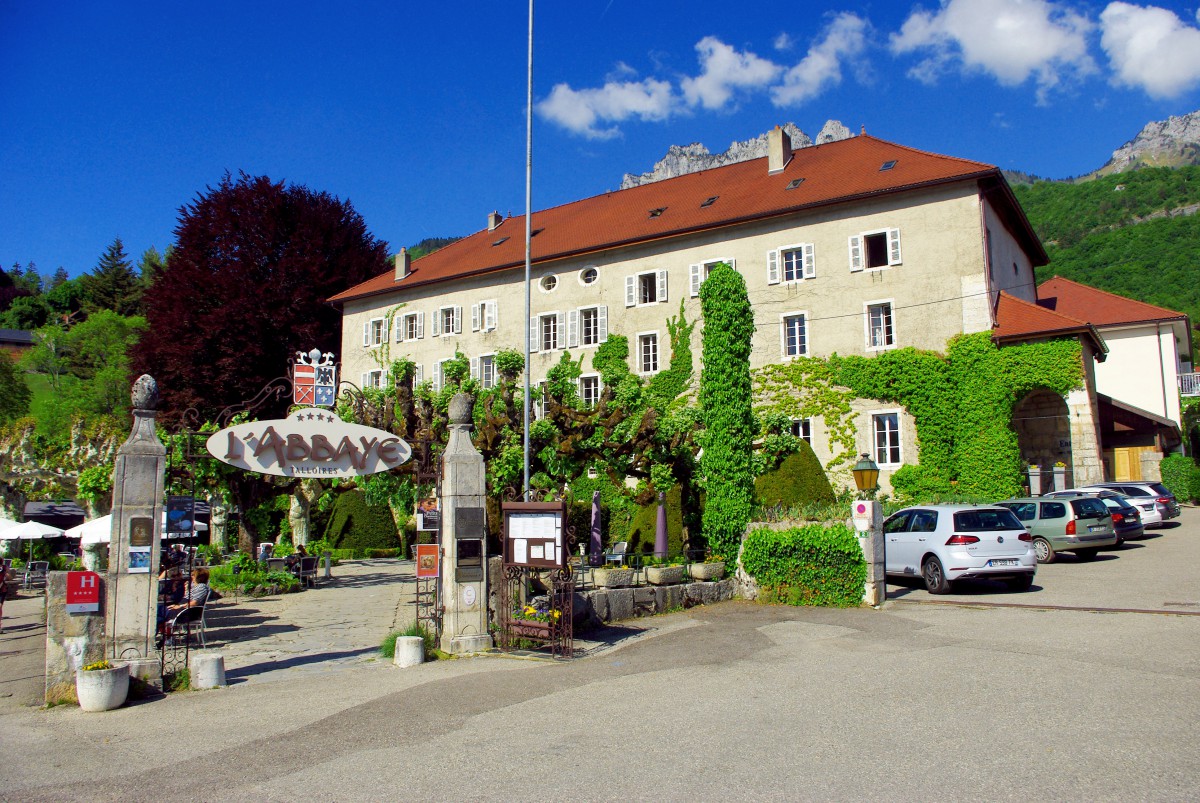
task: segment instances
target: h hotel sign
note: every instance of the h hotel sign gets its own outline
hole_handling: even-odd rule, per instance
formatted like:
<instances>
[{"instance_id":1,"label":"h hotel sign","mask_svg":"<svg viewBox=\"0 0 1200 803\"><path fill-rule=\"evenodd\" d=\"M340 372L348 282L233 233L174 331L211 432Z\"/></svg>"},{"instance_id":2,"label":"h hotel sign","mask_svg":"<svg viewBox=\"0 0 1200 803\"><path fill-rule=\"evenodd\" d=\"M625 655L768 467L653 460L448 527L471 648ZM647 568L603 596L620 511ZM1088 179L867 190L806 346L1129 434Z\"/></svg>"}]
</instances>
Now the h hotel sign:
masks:
<instances>
[{"instance_id":1,"label":"h hotel sign","mask_svg":"<svg viewBox=\"0 0 1200 803\"><path fill-rule=\"evenodd\" d=\"M100 607L100 577L96 572L88 571L69 571L67 575L66 594L66 609L68 613L81 613L98 612Z\"/></svg>"}]
</instances>

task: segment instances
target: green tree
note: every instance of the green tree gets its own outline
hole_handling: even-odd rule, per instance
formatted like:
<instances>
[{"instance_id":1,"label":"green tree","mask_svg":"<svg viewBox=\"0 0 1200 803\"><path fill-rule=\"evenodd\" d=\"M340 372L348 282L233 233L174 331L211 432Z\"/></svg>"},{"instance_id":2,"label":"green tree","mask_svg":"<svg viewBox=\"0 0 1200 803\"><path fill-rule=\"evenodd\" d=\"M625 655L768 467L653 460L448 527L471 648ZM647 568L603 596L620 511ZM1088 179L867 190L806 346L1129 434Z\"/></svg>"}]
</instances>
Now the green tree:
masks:
<instances>
[{"instance_id":1,"label":"green tree","mask_svg":"<svg viewBox=\"0 0 1200 803\"><path fill-rule=\"evenodd\" d=\"M70 362L67 332L61 326L50 324L36 329L33 333L34 346L22 355L19 365L26 370L43 375L47 378L52 390L58 393L62 388L63 377L68 374Z\"/></svg>"},{"instance_id":2,"label":"green tree","mask_svg":"<svg viewBox=\"0 0 1200 803\"><path fill-rule=\"evenodd\" d=\"M124 250L122 241L118 237L106 250L94 271L84 277L84 288L86 299L86 309L90 312L102 309L111 310L121 315L134 315L140 311L141 288L140 281Z\"/></svg>"},{"instance_id":3,"label":"green tree","mask_svg":"<svg viewBox=\"0 0 1200 803\"><path fill-rule=\"evenodd\" d=\"M22 330L32 330L45 325L53 316L51 308L43 294L19 296L13 299L11 304L5 312L0 315L0 328L8 328Z\"/></svg>"},{"instance_id":4,"label":"green tree","mask_svg":"<svg viewBox=\"0 0 1200 803\"><path fill-rule=\"evenodd\" d=\"M140 277L143 293L153 286L157 280L167 268L167 263L172 252L169 247L165 255L160 255L156 248L152 246L142 254L140 265Z\"/></svg>"},{"instance_id":5,"label":"green tree","mask_svg":"<svg viewBox=\"0 0 1200 803\"><path fill-rule=\"evenodd\" d=\"M31 397L31 392L18 368L7 352L0 351L0 424L22 417L27 414Z\"/></svg>"},{"instance_id":6,"label":"green tree","mask_svg":"<svg viewBox=\"0 0 1200 803\"><path fill-rule=\"evenodd\" d=\"M705 428L700 440L702 446L701 467L707 491L702 521L703 532L713 553L727 560L735 559L743 531L749 520L754 496L754 478L752 464L753 439L756 429L752 408L752 388L749 365L754 322L744 277L722 262L714 268L700 289L703 328L700 402Z\"/></svg>"}]
</instances>

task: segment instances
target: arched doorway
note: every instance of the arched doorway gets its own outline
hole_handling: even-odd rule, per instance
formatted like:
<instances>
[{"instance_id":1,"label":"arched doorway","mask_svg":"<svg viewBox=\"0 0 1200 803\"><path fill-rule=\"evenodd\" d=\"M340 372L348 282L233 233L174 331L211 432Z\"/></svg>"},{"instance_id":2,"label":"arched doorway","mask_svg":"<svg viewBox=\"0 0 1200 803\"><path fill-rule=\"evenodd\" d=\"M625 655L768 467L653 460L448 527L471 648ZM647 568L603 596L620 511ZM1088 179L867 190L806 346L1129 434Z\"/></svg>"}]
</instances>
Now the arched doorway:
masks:
<instances>
[{"instance_id":1,"label":"arched doorway","mask_svg":"<svg viewBox=\"0 0 1200 803\"><path fill-rule=\"evenodd\" d=\"M1031 392L1013 408L1012 426L1017 435L1021 458L1023 462L1031 467L1040 467L1047 484L1052 476L1052 468L1060 462L1066 465L1065 477L1071 477L1073 473L1072 444L1069 412L1066 400L1059 394L1045 388L1038 388ZM1031 492L1038 495L1043 489L1031 487Z\"/></svg>"}]
</instances>

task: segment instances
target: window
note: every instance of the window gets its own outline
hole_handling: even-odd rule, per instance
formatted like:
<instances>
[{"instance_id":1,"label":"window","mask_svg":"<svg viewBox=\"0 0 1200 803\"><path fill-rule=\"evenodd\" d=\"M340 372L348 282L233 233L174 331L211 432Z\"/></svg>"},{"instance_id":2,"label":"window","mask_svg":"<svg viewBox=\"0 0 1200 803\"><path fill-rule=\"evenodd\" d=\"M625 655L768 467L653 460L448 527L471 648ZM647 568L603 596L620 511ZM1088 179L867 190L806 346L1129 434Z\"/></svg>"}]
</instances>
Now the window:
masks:
<instances>
[{"instance_id":1,"label":"window","mask_svg":"<svg viewBox=\"0 0 1200 803\"><path fill-rule=\"evenodd\" d=\"M879 269L894 265L901 264L900 229L887 229L859 234L849 237L850 267L851 271L860 271L864 269Z\"/></svg>"},{"instance_id":2,"label":"window","mask_svg":"<svg viewBox=\"0 0 1200 803\"><path fill-rule=\"evenodd\" d=\"M598 271L596 267L587 267L580 272L579 277L580 283L584 285L589 285L594 283L598 277Z\"/></svg>"},{"instance_id":3,"label":"window","mask_svg":"<svg viewBox=\"0 0 1200 803\"><path fill-rule=\"evenodd\" d=\"M461 306L448 306L437 309L433 317L434 328L433 336L460 334L461 328L462 310Z\"/></svg>"},{"instance_id":4,"label":"window","mask_svg":"<svg viewBox=\"0 0 1200 803\"><path fill-rule=\"evenodd\" d=\"M539 288L544 292L550 292L554 290L557 284L557 280L555 276L551 275L546 275L539 282Z\"/></svg>"},{"instance_id":5,"label":"window","mask_svg":"<svg viewBox=\"0 0 1200 803\"><path fill-rule=\"evenodd\" d=\"M806 315L802 313L789 313L781 316L782 341L782 356L787 357L795 357L808 355L806 325Z\"/></svg>"},{"instance_id":6,"label":"window","mask_svg":"<svg viewBox=\"0 0 1200 803\"><path fill-rule=\"evenodd\" d=\"M733 259L726 258L724 259L715 259L700 263L693 264L689 266L689 288L691 297L697 297L702 283L710 274L712 270L717 264L726 263L732 268L736 269L736 261Z\"/></svg>"},{"instance_id":7,"label":"window","mask_svg":"<svg viewBox=\"0 0 1200 803\"><path fill-rule=\"evenodd\" d=\"M397 342L406 341L411 341L423 338L424 330L424 313L417 312L415 313L409 313L402 316L396 332Z\"/></svg>"},{"instance_id":8,"label":"window","mask_svg":"<svg viewBox=\"0 0 1200 803\"><path fill-rule=\"evenodd\" d=\"M541 350L551 350L558 348L558 334L559 336L557 316L549 315L540 317L539 340Z\"/></svg>"},{"instance_id":9,"label":"window","mask_svg":"<svg viewBox=\"0 0 1200 803\"><path fill-rule=\"evenodd\" d=\"M778 284L781 280L787 283L796 282L815 276L815 267L814 246L810 242L786 247L768 252L767 259L767 272L768 284Z\"/></svg>"},{"instance_id":10,"label":"window","mask_svg":"<svg viewBox=\"0 0 1200 803\"><path fill-rule=\"evenodd\" d=\"M587 346L599 345L607 340L607 306L596 306L570 311L568 315L568 324L567 343L568 347Z\"/></svg>"},{"instance_id":11,"label":"window","mask_svg":"<svg viewBox=\"0 0 1200 803\"><path fill-rule=\"evenodd\" d=\"M626 289L625 306L628 307L667 302L667 270L659 270L626 277Z\"/></svg>"},{"instance_id":12,"label":"window","mask_svg":"<svg viewBox=\"0 0 1200 803\"><path fill-rule=\"evenodd\" d=\"M471 377L480 382L481 387L485 388L490 388L495 386L496 382L495 354L490 354L471 359Z\"/></svg>"},{"instance_id":13,"label":"window","mask_svg":"<svg viewBox=\"0 0 1200 803\"><path fill-rule=\"evenodd\" d=\"M1045 519L1065 518L1066 514L1066 507L1065 503L1056 503L1041 503L1040 508L1040 518Z\"/></svg>"},{"instance_id":14,"label":"window","mask_svg":"<svg viewBox=\"0 0 1200 803\"><path fill-rule=\"evenodd\" d=\"M875 460L880 466L889 465L897 465L901 463L901 450L898 412L889 412L872 415L875 450Z\"/></svg>"},{"instance_id":15,"label":"window","mask_svg":"<svg viewBox=\"0 0 1200 803\"><path fill-rule=\"evenodd\" d=\"M446 365L453 362L452 357L444 360L438 361L433 364L433 371L432 388L435 393L440 392L447 382L447 378ZM457 379L462 379L461 374Z\"/></svg>"},{"instance_id":16,"label":"window","mask_svg":"<svg viewBox=\"0 0 1200 803\"><path fill-rule=\"evenodd\" d=\"M471 306L472 326L472 331L481 331L486 332L496 330L497 312L497 302L493 300L478 303Z\"/></svg>"},{"instance_id":17,"label":"window","mask_svg":"<svg viewBox=\"0 0 1200 803\"><path fill-rule=\"evenodd\" d=\"M891 302L881 302L866 305L867 346L868 350L883 349L895 347L895 338L892 307Z\"/></svg>"},{"instance_id":18,"label":"window","mask_svg":"<svg viewBox=\"0 0 1200 803\"><path fill-rule=\"evenodd\" d=\"M362 384L363 388L382 388L383 384L383 378L384 372L381 370L373 370L362 374Z\"/></svg>"},{"instance_id":19,"label":"window","mask_svg":"<svg viewBox=\"0 0 1200 803\"><path fill-rule=\"evenodd\" d=\"M811 446L812 442L811 427L811 419L806 418L804 419L793 419L791 431L793 435L803 440Z\"/></svg>"},{"instance_id":20,"label":"window","mask_svg":"<svg viewBox=\"0 0 1200 803\"><path fill-rule=\"evenodd\" d=\"M639 334L638 341L638 366L640 374L649 374L657 372L659 368L657 333Z\"/></svg>"},{"instance_id":21,"label":"window","mask_svg":"<svg viewBox=\"0 0 1200 803\"><path fill-rule=\"evenodd\" d=\"M601 384L599 375L590 374L581 376L579 380L579 390L582 403L586 407L595 407L599 401Z\"/></svg>"},{"instance_id":22,"label":"window","mask_svg":"<svg viewBox=\"0 0 1200 803\"><path fill-rule=\"evenodd\" d=\"M566 316L557 312L552 312L533 317L530 322L530 351L547 351L565 347L564 329Z\"/></svg>"},{"instance_id":23,"label":"window","mask_svg":"<svg viewBox=\"0 0 1200 803\"><path fill-rule=\"evenodd\" d=\"M378 346L388 341L389 336L388 327L388 319L384 318L374 318L364 323L363 336L363 347L370 347Z\"/></svg>"}]
</instances>

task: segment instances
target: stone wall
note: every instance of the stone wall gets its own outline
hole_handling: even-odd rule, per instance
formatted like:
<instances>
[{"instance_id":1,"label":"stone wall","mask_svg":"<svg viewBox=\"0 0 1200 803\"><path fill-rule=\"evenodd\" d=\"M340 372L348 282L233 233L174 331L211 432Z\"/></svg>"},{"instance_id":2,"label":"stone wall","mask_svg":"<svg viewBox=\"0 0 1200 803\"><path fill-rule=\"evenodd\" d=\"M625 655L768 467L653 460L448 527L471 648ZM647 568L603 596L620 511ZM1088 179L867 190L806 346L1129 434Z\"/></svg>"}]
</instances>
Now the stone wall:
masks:
<instances>
[{"instance_id":1,"label":"stone wall","mask_svg":"<svg viewBox=\"0 0 1200 803\"><path fill-rule=\"evenodd\" d=\"M674 585L627 588L601 588L576 595L576 601L583 601L585 608L581 615L606 623L646 616L651 616L675 610L732 599L735 595L735 582L732 577L720 581L706 582L696 582Z\"/></svg>"},{"instance_id":2,"label":"stone wall","mask_svg":"<svg viewBox=\"0 0 1200 803\"><path fill-rule=\"evenodd\" d=\"M66 596L67 572L50 572L47 579L45 673L45 699L48 704L76 703L75 674L81 666L104 659L105 655L105 600L104 579L100 578L101 585L100 610L93 613L68 613L66 609Z\"/></svg>"}]
</instances>

